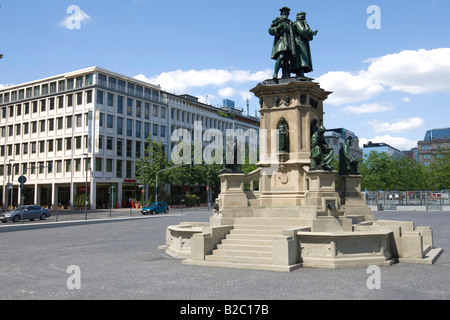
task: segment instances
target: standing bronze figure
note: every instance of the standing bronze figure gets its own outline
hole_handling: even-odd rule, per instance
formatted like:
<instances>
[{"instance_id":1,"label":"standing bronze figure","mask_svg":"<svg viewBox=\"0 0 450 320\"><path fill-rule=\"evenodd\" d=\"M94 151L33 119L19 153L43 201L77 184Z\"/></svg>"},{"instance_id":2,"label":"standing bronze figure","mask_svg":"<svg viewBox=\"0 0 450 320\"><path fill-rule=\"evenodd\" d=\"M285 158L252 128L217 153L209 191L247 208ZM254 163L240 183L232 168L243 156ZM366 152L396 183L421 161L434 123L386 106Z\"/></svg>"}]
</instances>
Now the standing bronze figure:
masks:
<instances>
[{"instance_id":1,"label":"standing bronze figure","mask_svg":"<svg viewBox=\"0 0 450 320\"><path fill-rule=\"evenodd\" d=\"M276 60L273 77L274 79L278 78L279 69L282 69L282 78L286 78L290 77L291 73L295 73L299 77L304 77L304 73L312 72L312 62L309 42L318 31L312 31L307 23L305 19L306 13L302 12L298 13L296 22L289 21L290 8L284 7L280 9L280 16L273 20L268 33L274 36L274 41L271 58Z\"/></svg>"}]
</instances>

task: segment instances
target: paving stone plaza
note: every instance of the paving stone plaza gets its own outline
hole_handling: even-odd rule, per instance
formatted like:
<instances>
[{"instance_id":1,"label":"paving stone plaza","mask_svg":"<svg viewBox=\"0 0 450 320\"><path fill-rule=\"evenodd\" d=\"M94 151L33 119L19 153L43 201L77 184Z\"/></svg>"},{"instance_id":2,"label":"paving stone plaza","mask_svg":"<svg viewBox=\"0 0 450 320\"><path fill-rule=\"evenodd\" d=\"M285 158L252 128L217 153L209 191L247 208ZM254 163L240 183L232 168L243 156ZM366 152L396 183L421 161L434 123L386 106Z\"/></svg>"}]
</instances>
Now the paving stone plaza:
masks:
<instances>
[{"instance_id":1,"label":"paving stone plaza","mask_svg":"<svg viewBox=\"0 0 450 320\"><path fill-rule=\"evenodd\" d=\"M433 265L397 263L389 267L379 267L379 281L374 281L375 273L367 268L324 269L316 268L300 268L290 272L281 272L219 268L185 265L156 248L165 242L166 227L184 221L208 221L212 211L182 211L162 215L125 217L113 219L79 221L75 223L61 222L55 223L52 218L43 223L14 224L10 223L0 226L0 240L3 245L0 255L1 278L0 297L10 300L92 300L191 300L198 301L219 300L318 300L391 300L444 300L450 298L450 261L446 250L450 247L450 212L440 211L412 212L385 211L376 213L377 219L414 221L416 226L427 225L433 229L435 246L441 247L445 250Z\"/></svg>"}]
</instances>

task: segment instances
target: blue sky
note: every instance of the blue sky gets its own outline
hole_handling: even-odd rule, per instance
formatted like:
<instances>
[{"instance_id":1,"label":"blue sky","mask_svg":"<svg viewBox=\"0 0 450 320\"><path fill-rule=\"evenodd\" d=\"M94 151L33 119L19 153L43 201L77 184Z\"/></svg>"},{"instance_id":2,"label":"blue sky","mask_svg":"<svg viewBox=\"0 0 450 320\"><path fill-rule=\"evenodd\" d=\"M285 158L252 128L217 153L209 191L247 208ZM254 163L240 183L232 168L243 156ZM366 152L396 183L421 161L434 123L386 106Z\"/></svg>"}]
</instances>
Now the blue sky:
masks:
<instances>
[{"instance_id":1,"label":"blue sky","mask_svg":"<svg viewBox=\"0 0 450 320\"><path fill-rule=\"evenodd\" d=\"M307 75L319 82L322 88L334 92L325 103L324 125L328 128L344 127L355 132L362 142L371 141L388 143L402 150L414 147L417 141L422 140L427 129L450 127L449 115L450 77L449 0L404 0L388 1L372 0L324 1L232 0L223 1L185 0L92 0L88 1L74 0L0 0L0 51L4 56L0 63L0 86L25 82L92 66L97 66L160 85L164 90L178 94L186 93L197 96L203 101L220 106L224 97L232 100L246 111L246 98L250 104L250 114L254 115L259 103L249 91L259 82L272 76L274 61L270 59L273 38L267 31L272 20L277 17L282 6L290 7L292 21L298 11L307 11L306 19L311 27L320 31L311 43L314 71ZM367 21L372 19L374 11L366 11L371 4L379 7L379 29L368 29ZM75 5L79 10L67 10ZM75 21L75 12L80 19Z\"/></svg>"}]
</instances>

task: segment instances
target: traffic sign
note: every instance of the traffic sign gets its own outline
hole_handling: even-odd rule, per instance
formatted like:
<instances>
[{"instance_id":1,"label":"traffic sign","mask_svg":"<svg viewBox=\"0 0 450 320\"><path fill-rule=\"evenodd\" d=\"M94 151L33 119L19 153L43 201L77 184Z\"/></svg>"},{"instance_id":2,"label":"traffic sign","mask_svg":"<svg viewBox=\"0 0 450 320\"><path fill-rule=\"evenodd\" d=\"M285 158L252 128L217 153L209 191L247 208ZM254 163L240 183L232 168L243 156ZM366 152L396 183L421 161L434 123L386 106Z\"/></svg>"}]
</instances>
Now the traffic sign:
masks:
<instances>
[{"instance_id":1,"label":"traffic sign","mask_svg":"<svg viewBox=\"0 0 450 320\"><path fill-rule=\"evenodd\" d=\"M22 175L22 176L19 177L18 180L19 183L23 184L27 181L26 177Z\"/></svg>"}]
</instances>

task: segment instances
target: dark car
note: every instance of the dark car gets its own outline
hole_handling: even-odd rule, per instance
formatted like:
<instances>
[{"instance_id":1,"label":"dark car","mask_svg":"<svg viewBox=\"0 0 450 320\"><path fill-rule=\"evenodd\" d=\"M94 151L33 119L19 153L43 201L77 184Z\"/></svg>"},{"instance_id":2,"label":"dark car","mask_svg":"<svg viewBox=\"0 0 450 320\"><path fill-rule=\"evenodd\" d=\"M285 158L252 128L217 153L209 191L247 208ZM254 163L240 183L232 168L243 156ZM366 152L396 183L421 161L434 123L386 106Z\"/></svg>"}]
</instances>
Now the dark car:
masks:
<instances>
[{"instance_id":1,"label":"dark car","mask_svg":"<svg viewBox=\"0 0 450 320\"><path fill-rule=\"evenodd\" d=\"M142 208L141 211L142 215L151 214L156 214L162 212L167 213L169 210L167 203L163 202L152 202L151 204Z\"/></svg>"},{"instance_id":2,"label":"dark car","mask_svg":"<svg viewBox=\"0 0 450 320\"><path fill-rule=\"evenodd\" d=\"M17 222L21 220L30 220L32 221L36 219L44 220L48 218L51 214L49 210L37 205L30 205L26 206L21 206L12 211L3 213L0 216L0 220L4 223L10 221Z\"/></svg>"}]
</instances>

